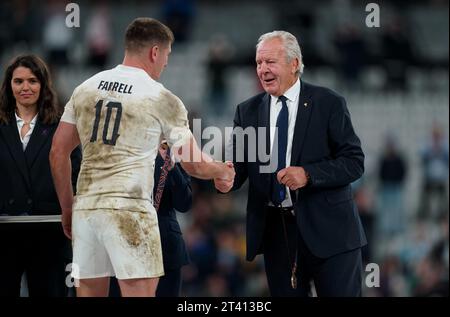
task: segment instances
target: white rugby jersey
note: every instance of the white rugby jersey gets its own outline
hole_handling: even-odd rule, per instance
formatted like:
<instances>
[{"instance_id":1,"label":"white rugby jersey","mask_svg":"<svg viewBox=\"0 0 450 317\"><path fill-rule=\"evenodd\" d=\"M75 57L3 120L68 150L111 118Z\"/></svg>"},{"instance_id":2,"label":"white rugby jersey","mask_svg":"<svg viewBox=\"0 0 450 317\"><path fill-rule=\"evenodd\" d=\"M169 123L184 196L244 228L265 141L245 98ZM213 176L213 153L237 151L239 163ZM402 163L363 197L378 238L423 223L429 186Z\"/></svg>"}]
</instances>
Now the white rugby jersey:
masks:
<instances>
[{"instance_id":1,"label":"white rugby jersey","mask_svg":"<svg viewBox=\"0 0 450 317\"><path fill-rule=\"evenodd\" d=\"M119 209L144 212L154 212L152 201L154 170L154 163L162 137L166 139L171 147L175 143L181 145L188 141L192 135L188 126L187 112L181 100L153 79L143 69L121 65L112 69L98 73L77 87L66 106L61 120L76 125L82 147L83 158L77 185L77 193L74 204L73 210L100 209Z\"/></svg>"}]
</instances>

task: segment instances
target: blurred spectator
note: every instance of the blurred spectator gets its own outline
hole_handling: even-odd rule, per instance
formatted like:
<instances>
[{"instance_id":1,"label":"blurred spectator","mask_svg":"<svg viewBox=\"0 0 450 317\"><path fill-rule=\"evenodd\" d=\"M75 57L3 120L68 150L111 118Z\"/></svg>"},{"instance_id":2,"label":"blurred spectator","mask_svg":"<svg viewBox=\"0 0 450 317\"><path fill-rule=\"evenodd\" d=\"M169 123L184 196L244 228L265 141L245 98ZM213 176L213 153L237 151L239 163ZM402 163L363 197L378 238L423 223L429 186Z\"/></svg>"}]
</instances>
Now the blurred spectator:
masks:
<instances>
[{"instance_id":1,"label":"blurred spectator","mask_svg":"<svg viewBox=\"0 0 450 317\"><path fill-rule=\"evenodd\" d=\"M5 51L14 49L19 45L23 51L32 49L35 43L37 43L40 38L42 29L40 23L42 13L38 4L37 1L27 0L21 0L17 1L2 1L0 4L0 59Z\"/></svg>"},{"instance_id":2,"label":"blurred spectator","mask_svg":"<svg viewBox=\"0 0 450 317\"><path fill-rule=\"evenodd\" d=\"M379 188L378 192L379 196L378 217L378 233L384 237L386 236L391 237L400 233L404 230L406 223L403 196L404 186L407 170L407 165L405 160L399 151L397 144L392 136L388 136L385 141L385 145L382 156L379 162Z\"/></svg>"},{"instance_id":3,"label":"blurred spectator","mask_svg":"<svg viewBox=\"0 0 450 317\"><path fill-rule=\"evenodd\" d=\"M86 36L89 54L88 59L88 65L103 69L108 61L109 53L111 48L112 42L111 28L112 28L109 8L105 1L94 6L93 12L88 22L86 30L87 30Z\"/></svg>"},{"instance_id":4,"label":"blurred spectator","mask_svg":"<svg viewBox=\"0 0 450 317\"><path fill-rule=\"evenodd\" d=\"M11 5L11 3L2 1L1 3L0 1L0 58L1 58L5 50L9 48L11 46L12 38L12 34L9 30L9 26L12 24L12 15L9 13L12 12Z\"/></svg>"},{"instance_id":5,"label":"blurred spectator","mask_svg":"<svg viewBox=\"0 0 450 317\"><path fill-rule=\"evenodd\" d=\"M217 262L218 272L225 278L229 292L230 292L231 296L242 296L243 280L241 263L238 252L238 236L235 235L231 227L226 227L219 231L216 237L217 245Z\"/></svg>"},{"instance_id":6,"label":"blurred spectator","mask_svg":"<svg viewBox=\"0 0 450 317\"><path fill-rule=\"evenodd\" d=\"M277 23L279 29L283 29L293 34L297 37L300 46L302 50L304 64L306 64L308 69L313 69L319 66L323 66L329 64L329 61L325 60L324 59L317 46L317 35L316 31L317 23L317 6L313 5L305 1L279 0L272 4L273 11L278 14ZM252 51L251 59L254 65L254 55Z\"/></svg>"},{"instance_id":7,"label":"blurred spectator","mask_svg":"<svg viewBox=\"0 0 450 317\"><path fill-rule=\"evenodd\" d=\"M12 23L7 27L14 36L14 42L19 43L25 44L29 49L39 38L41 29L39 24L40 12L39 8L34 1L28 0L13 1L12 14Z\"/></svg>"},{"instance_id":8,"label":"blurred spectator","mask_svg":"<svg viewBox=\"0 0 450 317\"><path fill-rule=\"evenodd\" d=\"M234 53L234 49L224 34L217 34L211 38L209 46L207 68L208 68L209 84L209 104L212 109L214 109L214 114L219 118L221 117L229 103L229 89L227 83L227 79L226 72L231 62Z\"/></svg>"},{"instance_id":9,"label":"blurred spectator","mask_svg":"<svg viewBox=\"0 0 450 317\"><path fill-rule=\"evenodd\" d=\"M175 38L175 43L183 43L189 40L192 24L193 20L195 16L195 0L165 0L162 8L165 24L171 29L174 34Z\"/></svg>"},{"instance_id":10,"label":"blurred spectator","mask_svg":"<svg viewBox=\"0 0 450 317\"><path fill-rule=\"evenodd\" d=\"M443 131L439 125L435 125L433 128L430 143L425 146L422 154L423 178L423 194L419 211L419 218L438 217L448 213L448 204L447 191L446 187L448 182L449 170L449 162L448 141L444 139Z\"/></svg>"},{"instance_id":11,"label":"blurred spectator","mask_svg":"<svg viewBox=\"0 0 450 317\"><path fill-rule=\"evenodd\" d=\"M408 288L407 281L403 272L403 267L401 262L399 258L395 255L391 255L386 257L383 261L380 266L380 284L379 295L385 297L402 296L407 293Z\"/></svg>"},{"instance_id":12,"label":"blurred spectator","mask_svg":"<svg viewBox=\"0 0 450 317\"><path fill-rule=\"evenodd\" d=\"M222 274L218 273L213 273L207 277L205 288L201 294L201 296L220 297L226 297L231 295L229 292L227 285L227 282L225 278Z\"/></svg>"},{"instance_id":13,"label":"blurred spectator","mask_svg":"<svg viewBox=\"0 0 450 317\"><path fill-rule=\"evenodd\" d=\"M353 25L348 24L338 29L337 33L335 37L334 43L338 51L340 74L344 80L344 83L353 87L358 85L362 69L365 65L366 59L366 48L365 43L358 29Z\"/></svg>"},{"instance_id":14,"label":"blurred spectator","mask_svg":"<svg viewBox=\"0 0 450 317\"><path fill-rule=\"evenodd\" d=\"M56 66L64 66L69 63L68 52L70 44L72 40L72 32L70 28L66 27L66 14L64 2L56 0L50 0L48 3L43 34L43 46L47 53L47 59L50 66L52 68Z\"/></svg>"},{"instance_id":15,"label":"blurred spectator","mask_svg":"<svg viewBox=\"0 0 450 317\"><path fill-rule=\"evenodd\" d=\"M412 62L413 57L410 39L403 22L400 18L396 18L384 28L382 28L385 32L382 37L382 47L384 60L384 64L387 75L387 89L398 90L406 90L406 74L408 65Z\"/></svg>"},{"instance_id":16,"label":"blurred spectator","mask_svg":"<svg viewBox=\"0 0 450 317\"><path fill-rule=\"evenodd\" d=\"M190 272L185 280L185 287L188 289L204 283L208 276L214 272L217 261L217 256L216 243L213 234L197 224L194 224L185 230L185 240L188 252L190 256L191 262L187 267ZM198 211L194 206L193 212L194 214Z\"/></svg>"},{"instance_id":17,"label":"blurred spectator","mask_svg":"<svg viewBox=\"0 0 450 317\"><path fill-rule=\"evenodd\" d=\"M412 296L429 297L449 297L449 288L448 271L446 269L443 257L445 248L445 241L441 240L433 246L431 251L426 258L423 259L419 264L417 268L418 284L413 293Z\"/></svg>"}]
</instances>

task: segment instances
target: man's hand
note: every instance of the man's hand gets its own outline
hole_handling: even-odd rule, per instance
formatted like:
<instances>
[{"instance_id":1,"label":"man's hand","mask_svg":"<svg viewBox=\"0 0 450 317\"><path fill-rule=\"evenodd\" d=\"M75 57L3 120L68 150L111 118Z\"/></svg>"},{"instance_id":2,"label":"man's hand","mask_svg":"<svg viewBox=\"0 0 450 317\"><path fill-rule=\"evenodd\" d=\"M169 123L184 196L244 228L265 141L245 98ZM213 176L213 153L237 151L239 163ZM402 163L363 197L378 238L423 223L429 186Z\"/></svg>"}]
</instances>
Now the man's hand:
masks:
<instances>
[{"instance_id":1,"label":"man's hand","mask_svg":"<svg viewBox=\"0 0 450 317\"><path fill-rule=\"evenodd\" d=\"M72 239L72 210L67 210L62 212L62 217L61 219L64 233L71 241Z\"/></svg>"},{"instance_id":2,"label":"man's hand","mask_svg":"<svg viewBox=\"0 0 450 317\"><path fill-rule=\"evenodd\" d=\"M233 186L234 182L235 172L234 167L232 162L228 161L224 163L225 165L224 173L223 177L214 179L214 183L217 190L223 193L226 193L230 191Z\"/></svg>"},{"instance_id":3,"label":"man's hand","mask_svg":"<svg viewBox=\"0 0 450 317\"><path fill-rule=\"evenodd\" d=\"M233 186L234 180L230 181L217 178L215 179L214 180L215 188L219 191L223 193L228 193L231 189Z\"/></svg>"},{"instance_id":4,"label":"man's hand","mask_svg":"<svg viewBox=\"0 0 450 317\"><path fill-rule=\"evenodd\" d=\"M308 178L305 171L303 167L291 166L279 171L277 175L277 181L289 187L290 190L296 190L305 186L308 182Z\"/></svg>"}]
</instances>

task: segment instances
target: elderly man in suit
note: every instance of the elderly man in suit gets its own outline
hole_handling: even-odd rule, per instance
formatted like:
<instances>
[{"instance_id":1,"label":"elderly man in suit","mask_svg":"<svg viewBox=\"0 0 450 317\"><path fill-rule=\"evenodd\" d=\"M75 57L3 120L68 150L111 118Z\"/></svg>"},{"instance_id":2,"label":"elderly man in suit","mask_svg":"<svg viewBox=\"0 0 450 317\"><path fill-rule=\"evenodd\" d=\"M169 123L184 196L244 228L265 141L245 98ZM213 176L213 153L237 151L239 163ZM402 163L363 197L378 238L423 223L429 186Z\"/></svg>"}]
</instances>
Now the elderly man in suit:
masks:
<instances>
[{"instance_id":1,"label":"elderly man in suit","mask_svg":"<svg viewBox=\"0 0 450 317\"><path fill-rule=\"evenodd\" d=\"M252 97L237 106L234 122L235 130L232 139L236 175L233 183L219 180L215 181L216 188L222 192L238 189L248 178L249 182L247 213L247 260L252 261L257 254L263 254L270 293L274 296L308 296L312 280L319 296L361 296L362 270L361 249L367 242L352 195L351 183L362 176L364 169L364 156L359 139L355 133L344 98L329 89L309 84L302 80L303 64L301 51L296 38L290 33L283 31L274 31L261 36L256 47L257 74L265 92ZM265 140L257 144L257 154L263 149L271 148L270 160L274 166L272 173L263 172L267 167L261 156L252 161L254 147L243 134L249 128L254 129L258 140ZM266 137L260 137L265 127ZM236 151L244 151L242 156Z\"/></svg>"}]
</instances>

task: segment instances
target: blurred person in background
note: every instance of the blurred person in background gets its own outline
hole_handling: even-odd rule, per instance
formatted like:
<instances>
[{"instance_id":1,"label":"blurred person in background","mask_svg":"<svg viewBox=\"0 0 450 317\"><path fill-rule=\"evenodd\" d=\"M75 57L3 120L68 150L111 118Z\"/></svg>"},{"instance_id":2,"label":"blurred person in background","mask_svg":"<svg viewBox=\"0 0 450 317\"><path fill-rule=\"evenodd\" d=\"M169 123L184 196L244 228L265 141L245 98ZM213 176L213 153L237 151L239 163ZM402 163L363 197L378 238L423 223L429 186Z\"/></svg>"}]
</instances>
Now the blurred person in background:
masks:
<instances>
[{"instance_id":1,"label":"blurred person in background","mask_svg":"<svg viewBox=\"0 0 450 317\"><path fill-rule=\"evenodd\" d=\"M173 32L177 43L183 43L189 40L192 26L196 13L196 7L195 0L165 0L162 7L162 12L165 22L168 26Z\"/></svg>"},{"instance_id":2,"label":"blurred person in background","mask_svg":"<svg viewBox=\"0 0 450 317\"><path fill-rule=\"evenodd\" d=\"M45 22L43 29L43 34L42 47L45 49L49 66L52 70L59 67L69 65L69 50L72 43L73 33L71 29L66 26L66 17L65 4L63 1L55 0L49 0L47 4L45 15L46 15Z\"/></svg>"},{"instance_id":3,"label":"blurred person in background","mask_svg":"<svg viewBox=\"0 0 450 317\"><path fill-rule=\"evenodd\" d=\"M400 15L398 15L383 29L384 33L381 40L382 44L384 66L387 76L386 89L396 91L402 91L407 89L407 73L408 67L413 61L413 52L411 44L410 35L407 30L406 25L409 24L400 17Z\"/></svg>"},{"instance_id":4,"label":"blurred person in background","mask_svg":"<svg viewBox=\"0 0 450 317\"><path fill-rule=\"evenodd\" d=\"M377 219L378 223L378 232L381 237L390 238L403 232L407 221L405 215L403 195L404 187L407 171L407 164L400 152L393 136L389 135L386 139L382 156L379 160L379 198L378 215Z\"/></svg>"},{"instance_id":5,"label":"blurred person in background","mask_svg":"<svg viewBox=\"0 0 450 317\"><path fill-rule=\"evenodd\" d=\"M420 261L416 268L416 273L418 281L412 295L418 297L448 297L449 293L449 285L448 266L446 267L444 258L445 252L445 248L448 244L445 240L441 240L434 244L428 255Z\"/></svg>"},{"instance_id":6,"label":"blurred person in background","mask_svg":"<svg viewBox=\"0 0 450 317\"><path fill-rule=\"evenodd\" d=\"M364 169L364 157L359 139L354 130L344 98L329 89L312 85L300 80L303 69L302 54L297 40L290 32L274 31L261 36L256 47L256 70L265 92L251 98L237 106L234 122L235 132L231 139L234 163L236 174L234 186L224 181L215 180L216 188L222 192L238 189L249 179L247 214L247 260L251 261L259 254L263 254L270 293L274 296L308 296L310 292L310 281L313 279L318 296L361 296L362 280L362 266L361 249L367 242L353 197L350 184L362 176ZM257 137L266 144L257 144L258 152L271 146L271 163L278 164L274 173L262 173L261 169L265 164L258 157L254 163L247 158L256 156L248 151L253 148L238 130L255 128ZM244 161L236 160L238 151L244 151ZM271 132L260 138L260 126Z\"/></svg>"},{"instance_id":7,"label":"blurred person in background","mask_svg":"<svg viewBox=\"0 0 450 317\"><path fill-rule=\"evenodd\" d=\"M229 95L229 89L227 81L227 70L231 64L234 51L233 47L224 34L217 34L211 38L209 46L207 66L208 72L208 82L210 86L208 90L210 91L209 100L209 104L208 106L212 108L213 112L217 119L221 118L226 110L228 105Z\"/></svg>"},{"instance_id":8,"label":"blurred person in background","mask_svg":"<svg viewBox=\"0 0 450 317\"><path fill-rule=\"evenodd\" d=\"M347 24L339 28L335 36L334 43L338 53L338 65L343 82L347 87L356 88L360 88L360 77L367 60L367 49L362 35L357 27L351 24Z\"/></svg>"},{"instance_id":9,"label":"blurred person in background","mask_svg":"<svg viewBox=\"0 0 450 317\"><path fill-rule=\"evenodd\" d=\"M112 36L111 32L112 28L110 10L106 2L102 2L95 5L93 12L88 22L88 25L86 29L86 37L88 48L88 65L96 67L100 69L104 68L106 66L112 46Z\"/></svg>"},{"instance_id":10,"label":"blurred person in background","mask_svg":"<svg viewBox=\"0 0 450 317\"><path fill-rule=\"evenodd\" d=\"M3 223L0 216L0 296L19 296L20 292L22 274L25 273L29 296L66 296L67 289L65 284L66 274L66 264L71 263L71 251L70 242L64 235L61 225L55 218L60 218L61 211L50 171L49 156L52 140L60 118L61 110L56 101L56 96L53 90L49 71L45 63L35 55L21 55L14 59L6 69L0 92L0 215L5 216L23 216L23 223ZM76 147L71 156L71 185L74 192L81 159L81 151ZM26 221L28 216L42 216L39 222Z\"/></svg>"},{"instance_id":11,"label":"blurred person in background","mask_svg":"<svg viewBox=\"0 0 450 317\"><path fill-rule=\"evenodd\" d=\"M426 144L421 155L421 161L423 169L423 186L419 212L419 219L437 219L447 213L448 213L448 205L447 188L449 173L449 161L448 140L445 139L442 129L437 123L432 127L431 138L428 144Z\"/></svg>"}]
</instances>

